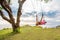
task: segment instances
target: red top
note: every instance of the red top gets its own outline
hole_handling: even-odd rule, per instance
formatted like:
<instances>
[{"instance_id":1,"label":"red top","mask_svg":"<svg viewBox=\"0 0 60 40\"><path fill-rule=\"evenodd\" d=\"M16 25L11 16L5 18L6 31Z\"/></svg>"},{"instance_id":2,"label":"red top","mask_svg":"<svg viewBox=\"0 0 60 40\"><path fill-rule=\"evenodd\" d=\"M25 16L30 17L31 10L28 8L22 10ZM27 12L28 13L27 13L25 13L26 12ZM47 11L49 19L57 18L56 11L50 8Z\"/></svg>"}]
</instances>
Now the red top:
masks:
<instances>
[{"instance_id":1,"label":"red top","mask_svg":"<svg viewBox=\"0 0 60 40\"><path fill-rule=\"evenodd\" d=\"M45 20L41 20L43 21L39 22L40 25L43 25L47 23Z\"/></svg>"}]
</instances>

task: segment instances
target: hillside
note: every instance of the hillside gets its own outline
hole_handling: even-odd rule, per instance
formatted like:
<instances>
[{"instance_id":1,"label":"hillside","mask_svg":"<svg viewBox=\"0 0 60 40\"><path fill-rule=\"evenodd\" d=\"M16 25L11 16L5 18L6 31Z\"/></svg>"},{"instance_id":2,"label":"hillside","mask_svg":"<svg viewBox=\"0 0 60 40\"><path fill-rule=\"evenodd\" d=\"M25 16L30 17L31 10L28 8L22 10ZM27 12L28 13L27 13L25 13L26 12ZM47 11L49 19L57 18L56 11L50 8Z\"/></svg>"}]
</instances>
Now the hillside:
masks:
<instances>
[{"instance_id":1,"label":"hillside","mask_svg":"<svg viewBox=\"0 0 60 40\"><path fill-rule=\"evenodd\" d=\"M21 27L20 30L22 32L15 34L10 32L12 32L12 29L6 29L0 30L0 40L60 40L60 28L53 28L45 29L47 28L43 29L39 27Z\"/></svg>"}]
</instances>

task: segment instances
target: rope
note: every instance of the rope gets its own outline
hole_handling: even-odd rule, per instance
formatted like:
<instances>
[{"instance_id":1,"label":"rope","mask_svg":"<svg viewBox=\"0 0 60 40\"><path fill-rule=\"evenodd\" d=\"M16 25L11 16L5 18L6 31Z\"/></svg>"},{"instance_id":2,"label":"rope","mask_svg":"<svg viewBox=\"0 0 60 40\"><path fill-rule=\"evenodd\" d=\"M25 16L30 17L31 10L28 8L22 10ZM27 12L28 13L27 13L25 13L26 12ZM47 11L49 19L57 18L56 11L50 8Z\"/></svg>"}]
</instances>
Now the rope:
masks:
<instances>
[{"instance_id":1,"label":"rope","mask_svg":"<svg viewBox=\"0 0 60 40\"><path fill-rule=\"evenodd\" d=\"M35 12L35 8L33 2L30 0L31 3L34 10Z\"/></svg>"},{"instance_id":2,"label":"rope","mask_svg":"<svg viewBox=\"0 0 60 40\"><path fill-rule=\"evenodd\" d=\"M40 5L41 8L42 16L40 20L41 22L42 20L44 15L43 12L42 7L42 3L40 3L41 7ZM35 12L35 8L33 2L30 0L34 10ZM36 3L38 7L38 3L36 1ZM37 11L36 16L38 13Z\"/></svg>"}]
</instances>

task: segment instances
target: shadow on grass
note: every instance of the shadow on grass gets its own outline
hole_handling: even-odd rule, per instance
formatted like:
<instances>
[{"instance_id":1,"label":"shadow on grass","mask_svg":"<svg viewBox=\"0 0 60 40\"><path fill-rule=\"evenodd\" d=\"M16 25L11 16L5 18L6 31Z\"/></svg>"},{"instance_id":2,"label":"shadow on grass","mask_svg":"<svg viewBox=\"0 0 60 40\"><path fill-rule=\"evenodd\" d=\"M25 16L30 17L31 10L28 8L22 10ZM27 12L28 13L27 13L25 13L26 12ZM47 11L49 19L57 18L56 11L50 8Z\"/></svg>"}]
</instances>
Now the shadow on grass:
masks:
<instances>
[{"instance_id":1,"label":"shadow on grass","mask_svg":"<svg viewBox=\"0 0 60 40\"><path fill-rule=\"evenodd\" d=\"M5 40L5 39L15 35L18 34L20 34L15 32L11 32L3 35L0 35L0 40Z\"/></svg>"}]
</instances>

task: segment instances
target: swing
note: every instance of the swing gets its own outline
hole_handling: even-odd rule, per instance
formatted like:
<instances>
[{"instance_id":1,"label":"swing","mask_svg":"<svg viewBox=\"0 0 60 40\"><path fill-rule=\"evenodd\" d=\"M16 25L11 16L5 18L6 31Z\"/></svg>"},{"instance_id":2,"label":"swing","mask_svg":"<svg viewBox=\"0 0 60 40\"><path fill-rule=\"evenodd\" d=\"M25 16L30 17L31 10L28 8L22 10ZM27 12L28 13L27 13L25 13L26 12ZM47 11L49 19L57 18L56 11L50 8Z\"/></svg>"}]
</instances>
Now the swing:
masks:
<instances>
[{"instance_id":1,"label":"swing","mask_svg":"<svg viewBox=\"0 0 60 40\"><path fill-rule=\"evenodd\" d=\"M36 14L36 26L39 25L45 25L47 23L43 18L43 14L42 12L42 16L40 21L38 23L38 16Z\"/></svg>"},{"instance_id":2,"label":"swing","mask_svg":"<svg viewBox=\"0 0 60 40\"><path fill-rule=\"evenodd\" d=\"M38 23L38 16L36 14L36 26L41 25L45 25L47 23L43 18L44 14L43 16L43 12L42 15L42 16L40 21ZM33 5L32 1L31 2L32 4L34 10L36 8L33 6L34 4ZM42 5L41 8L42 12L43 11L42 9Z\"/></svg>"}]
</instances>

